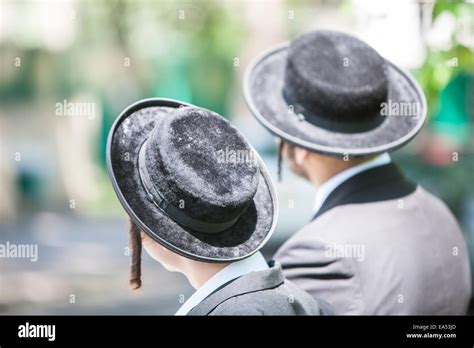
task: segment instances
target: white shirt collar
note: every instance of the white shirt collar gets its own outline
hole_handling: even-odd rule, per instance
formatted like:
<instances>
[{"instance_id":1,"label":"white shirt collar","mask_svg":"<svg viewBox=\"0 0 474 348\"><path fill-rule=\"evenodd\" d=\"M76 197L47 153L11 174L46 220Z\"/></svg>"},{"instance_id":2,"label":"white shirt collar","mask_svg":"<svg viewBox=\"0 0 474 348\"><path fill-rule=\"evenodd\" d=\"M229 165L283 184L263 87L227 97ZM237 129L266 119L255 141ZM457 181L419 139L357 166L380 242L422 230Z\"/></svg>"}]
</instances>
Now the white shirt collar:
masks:
<instances>
[{"instance_id":1,"label":"white shirt collar","mask_svg":"<svg viewBox=\"0 0 474 348\"><path fill-rule=\"evenodd\" d=\"M313 214L317 213L327 198L337 187L350 178L360 173L369 169L387 164L391 162L390 154L384 153L371 160L352 167L345 170L339 173L332 177L317 188L315 199L313 207Z\"/></svg>"},{"instance_id":2,"label":"white shirt collar","mask_svg":"<svg viewBox=\"0 0 474 348\"><path fill-rule=\"evenodd\" d=\"M251 272L261 271L270 268L260 252L257 252L249 257L239 261L233 262L215 274L205 283L198 289L194 293L178 310L175 315L185 315L217 289L228 282Z\"/></svg>"}]
</instances>

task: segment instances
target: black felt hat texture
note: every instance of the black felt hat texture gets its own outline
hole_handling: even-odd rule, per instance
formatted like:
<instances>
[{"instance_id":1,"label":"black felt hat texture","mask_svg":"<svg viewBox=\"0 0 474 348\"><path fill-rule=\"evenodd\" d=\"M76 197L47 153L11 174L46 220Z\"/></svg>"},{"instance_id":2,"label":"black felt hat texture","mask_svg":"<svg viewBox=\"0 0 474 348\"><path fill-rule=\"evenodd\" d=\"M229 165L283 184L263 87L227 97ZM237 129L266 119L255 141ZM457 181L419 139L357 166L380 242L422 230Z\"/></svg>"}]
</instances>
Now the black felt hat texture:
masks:
<instances>
[{"instance_id":1,"label":"black felt hat texture","mask_svg":"<svg viewBox=\"0 0 474 348\"><path fill-rule=\"evenodd\" d=\"M364 42L350 35L340 32L320 30L303 34L291 42L277 46L257 57L246 71L244 82L244 92L246 100L254 116L274 134L291 143L313 151L331 155L352 155L359 156L375 154L396 149L410 141L421 129L426 118L426 102L424 94L418 84L409 74L382 57L374 49Z\"/></svg>"},{"instance_id":2,"label":"black felt hat texture","mask_svg":"<svg viewBox=\"0 0 474 348\"><path fill-rule=\"evenodd\" d=\"M217 113L176 100L159 98L153 98L140 101L126 108L117 119L109 134L107 152L108 171L119 200L133 220L145 233L164 246L184 256L202 261L215 262L235 261L249 256L261 248L270 237L276 225L277 205L273 184L267 170L255 151L237 129ZM166 209L149 195L156 192L155 197L165 197ZM170 206L189 221L188 225L173 215ZM220 226L215 232L205 226ZM149 179L143 179L145 170Z\"/></svg>"}]
</instances>

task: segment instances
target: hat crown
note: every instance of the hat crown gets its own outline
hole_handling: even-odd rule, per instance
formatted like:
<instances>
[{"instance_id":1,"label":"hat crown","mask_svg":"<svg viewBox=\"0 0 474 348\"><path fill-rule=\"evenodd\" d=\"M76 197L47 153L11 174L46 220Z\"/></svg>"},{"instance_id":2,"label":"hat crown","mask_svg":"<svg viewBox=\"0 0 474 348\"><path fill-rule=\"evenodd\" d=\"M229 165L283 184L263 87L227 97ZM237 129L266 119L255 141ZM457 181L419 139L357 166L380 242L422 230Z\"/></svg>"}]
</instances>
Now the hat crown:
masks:
<instances>
[{"instance_id":1,"label":"hat crown","mask_svg":"<svg viewBox=\"0 0 474 348\"><path fill-rule=\"evenodd\" d=\"M146 148L146 166L153 184L170 203L186 212L192 218L213 223L217 223L238 217L246 208L256 193L258 182L258 165L255 160L253 149L230 123L216 113L196 107L180 107L165 117L158 119L147 141Z\"/></svg>"},{"instance_id":2,"label":"hat crown","mask_svg":"<svg viewBox=\"0 0 474 348\"><path fill-rule=\"evenodd\" d=\"M365 43L349 35L337 32L325 31L315 31L301 36L294 40L289 47L285 75L283 94L288 103L294 107L295 114L301 113L307 121L321 127L343 132L361 131L370 129L378 125L384 118L379 118L381 103L387 100L388 90L388 76L386 62L375 50Z\"/></svg>"}]
</instances>

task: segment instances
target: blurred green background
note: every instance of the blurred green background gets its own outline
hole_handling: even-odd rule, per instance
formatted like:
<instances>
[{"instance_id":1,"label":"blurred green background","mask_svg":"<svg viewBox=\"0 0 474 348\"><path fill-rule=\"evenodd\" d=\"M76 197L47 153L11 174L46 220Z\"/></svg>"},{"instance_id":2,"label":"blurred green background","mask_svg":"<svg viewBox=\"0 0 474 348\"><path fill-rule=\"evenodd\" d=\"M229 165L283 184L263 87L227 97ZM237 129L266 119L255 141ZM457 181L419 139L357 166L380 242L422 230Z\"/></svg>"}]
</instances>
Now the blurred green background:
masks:
<instances>
[{"instance_id":1,"label":"blurred green background","mask_svg":"<svg viewBox=\"0 0 474 348\"><path fill-rule=\"evenodd\" d=\"M0 242L33 243L39 246L38 262L22 259L0 259L0 313L15 314L81 313L88 314L173 314L192 291L183 276L166 272L157 264L144 255L144 288L136 295L128 291L128 254L125 215L114 194L105 171L105 144L108 131L116 116L128 105L142 98L153 97L175 98L214 110L228 118L249 138L274 174L276 161L274 140L252 117L244 102L241 85L245 68L256 55L276 44L313 29L333 29L347 32L364 39L388 59L413 73L427 94L430 119L420 135L405 148L392 154L405 173L448 204L462 225L471 251L474 239L474 55L474 10L472 1L352 0L197 1L95 1L91 0L49 1L0 0ZM314 188L285 170L283 182L277 184L281 214L276 234L265 250L268 257L290 235L310 219ZM82 112L60 113L57 107L69 103L90 107Z\"/></svg>"}]
</instances>

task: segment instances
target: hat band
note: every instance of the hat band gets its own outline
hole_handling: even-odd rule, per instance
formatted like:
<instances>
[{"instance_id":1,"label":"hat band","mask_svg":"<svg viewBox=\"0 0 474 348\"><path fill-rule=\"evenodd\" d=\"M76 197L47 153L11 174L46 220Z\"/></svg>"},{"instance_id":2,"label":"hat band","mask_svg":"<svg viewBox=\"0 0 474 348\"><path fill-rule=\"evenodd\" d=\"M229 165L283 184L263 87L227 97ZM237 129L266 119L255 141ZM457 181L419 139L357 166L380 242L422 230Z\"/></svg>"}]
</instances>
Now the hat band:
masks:
<instances>
[{"instance_id":1,"label":"hat band","mask_svg":"<svg viewBox=\"0 0 474 348\"><path fill-rule=\"evenodd\" d=\"M192 230L204 233L213 234L221 232L233 226L240 216L240 214L232 220L220 223L212 223L192 218L181 209L169 202L164 196L153 184L146 166L145 160L146 146L147 140L142 145L139 151L138 161L139 175L143 186L147 194L147 199L157 207L170 218L177 223Z\"/></svg>"},{"instance_id":2,"label":"hat band","mask_svg":"<svg viewBox=\"0 0 474 348\"><path fill-rule=\"evenodd\" d=\"M344 122L332 120L321 116L316 113L310 111L306 108L294 98L291 92L284 88L282 92L282 96L287 105L293 107L293 113L297 116L302 115L301 121L305 120L307 122L321 128L331 131L345 133L356 133L368 131L376 128L385 121L386 117L382 117L378 113L374 118L367 120L360 120L356 122Z\"/></svg>"}]
</instances>

